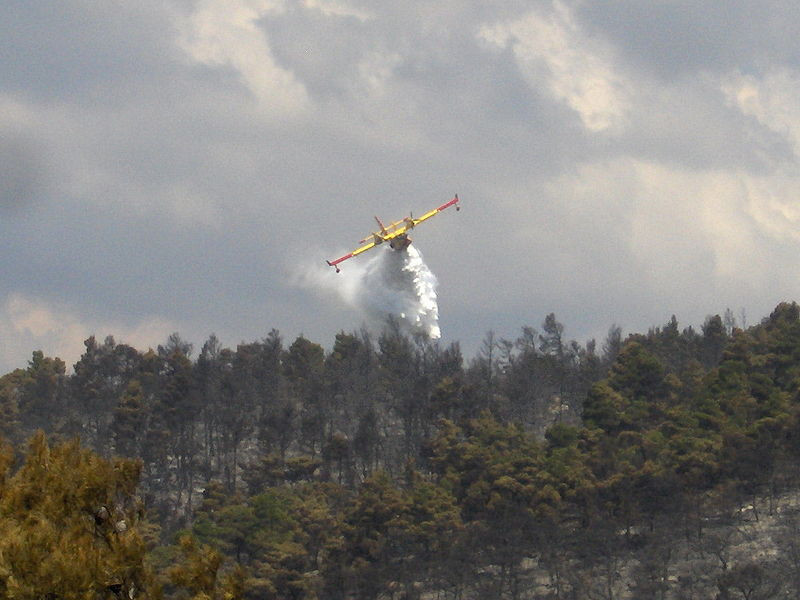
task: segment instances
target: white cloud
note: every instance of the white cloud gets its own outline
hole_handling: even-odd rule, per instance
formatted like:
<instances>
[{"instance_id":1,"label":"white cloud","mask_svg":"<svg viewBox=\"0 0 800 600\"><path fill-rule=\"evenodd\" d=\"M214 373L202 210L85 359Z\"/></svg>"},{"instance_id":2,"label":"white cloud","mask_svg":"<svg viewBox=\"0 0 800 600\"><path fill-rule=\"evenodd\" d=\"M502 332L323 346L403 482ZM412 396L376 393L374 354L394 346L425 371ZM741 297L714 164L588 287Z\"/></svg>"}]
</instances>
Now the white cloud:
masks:
<instances>
[{"instance_id":1,"label":"white cloud","mask_svg":"<svg viewBox=\"0 0 800 600\"><path fill-rule=\"evenodd\" d=\"M258 25L259 20L271 14L279 14L285 10L284 3L279 0L202 0L196 9L181 25L180 45L191 58L200 63L212 66L230 66L236 70L247 87L269 113L279 116L297 114L307 109L310 103L307 91L292 72L279 66L269 46L265 33Z\"/></svg>"},{"instance_id":2,"label":"white cloud","mask_svg":"<svg viewBox=\"0 0 800 600\"><path fill-rule=\"evenodd\" d=\"M219 199L206 189L205 181L198 182L192 173L167 178L159 171L160 162L140 146L141 142L127 130L123 135L113 129L130 120L146 120L150 114L126 114L123 110L97 118L87 125L84 115L72 107L24 101L0 93L0 152L7 143L11 157L19 164L27 155L17 147L9 145L16 140L30 143L21 150L35 149L34 159L23 174L32 179L37 178L58 189L61 203L71 199L80 204L112 211L120 217L157 215L183 227L201 226L219 228L223 215L219 207ZM231 154L224 157L232 161L239 160L243 153ZM157 152L163 143L159 141L152 143L153 152ZM124 159L115 161L114 154L124 153ZM4 172L0 165L0 173L7 175L10 169L7 164ZM193 150L193 145L186 144L184 149ZM5 188L0 180L0 194Z\"/></svg>"},{"instance_id":3,"label":"white cloud","mask_svg":"<svg viewBox=\"0 0 800 600\"><path fill-rule=\"evenodd\" d=\"M4 130L14 128L29 127L36 122L35 114L30 107L12 96L5 94L0 94L0 129Z\"/></svg>"},{"instance_id":4,"label":"white cloud","mask_svg":"<svg viewBox=\"0 0 800 600\"><path fill-rule=\"evenodd\" d=\"M797 152L800 142L800 73L786 68L775 68L760 77L738 73L730 75L722 82L721 87L729 102L744 114L751 116L777 133L789 139Z\"/></svg>"},{"instance_id":5,"label":"white cloud","mask_svg":"<svg viewBox=\"0 0 800 600\"><path fill-rule=\"evenodd\" d=\"M778 240L800 242L800 172L797 161L800 144L800 73L786 68L776 68L759 77L737 73L730 76L720 85L730 104L787 140L795 150L794 161L776 165L773 172L766 175L754 175L744 178L743 182L747 195L747 211L765 234Z\"/></svg>"},{"instance_id":6,"label":"white cloud","mask_svg":"<svg viewBox=\"0 0 800 600\"><path fill-rule=\"evenodd\" d=\"M530 85L535 88L543 87L558 100L563 102L578 114L585 128L593 132L599 132L622 126L628 109L628 83L615 69L612 50L600 40L590 38L578 26L569 7L557 0L548 15L534 11L522 18L481 28L477 36L489 45L502 49L511 47L518 65Z\"/></svg>"},{"instance_id":7,"label":"white cloud","mask_svg":"<svg viewBox=\"0 0 800 600\"><path fill-rule=\"evenodd\" d=\"M751 177L746 179L745 183L748 196L748 212L759 225L764 232L778 240L787 240L800 243L800 177L788 175L776 175L771 177Z\"/></svg>"},{"instance_id":8,"label":"white cloud","mask_svg":"<svg viewBox=\"0 0 800 600\"><path fill-rule=\"evenodd\" d=\"M68 307L56 306L43 300L16 293L7 296L0 310L0 335L5 341L0 358L0 364L5 372L17 367L23 366L34 350L42 350L46 355L61 358L69 367L79 359L84 350L83 341L92 335L103 337L113 335L118 343L126 343L141 350L164 342L171 333L178 330L176 324L159 317L147 317L132 325L97 321L78 314Z\"/></svg>"},{"instance_id":9,"label":"white cloud","mask_svg":"<svg viewBox=\"0 0 800 600\"><path fill-rule=\"evenodd\" d=\"M341 17L354 17L360 21L364 22L373 18L371 14L363 10L354 7L345 2L338 0L304 0L304 6L310 9L316 9L326 15Z\"/></svg>"},{"instance_id":10,"label":"white cloud","mask_svg":"<svg viewBox=\"0 0 800 600\"><path fill-rule=\"evenodd\" d=\"M365 56L359 64L359 74L367 92L377 100L384 102L387 91L387 84L391 80L394 71L402 62L402 57L397 52L374 52Z\"/></svg>"},{"instance_id":11,"label":"white cloud","mask_svg":"<svg viewBox=\"0 0 800 600\"><path fill-rule=\"evenodd\" d=\"M748 282L753 285L765 284L771 272L768 253L761 252L760 227L750 212L753 200L749 186L755 179L734 171L700 171L629 157L618 157L584 164L574 172L554 179L547 187L548 193L559 197L565 214L561 218L572 221L571 229L575 229L578 216L595 223L584 227L601 228L606 234L592 241L603 245L594 251L624 251L620 257L623 276L638 278L637 285L645 285L666 299L682 289L688 295L704 290L730 288ZM607 274L614 261L605 262L594 255L589 262L600 262ZM632 285L631 279L614 283L623 286Z\"/></svg>"}]
</instances>

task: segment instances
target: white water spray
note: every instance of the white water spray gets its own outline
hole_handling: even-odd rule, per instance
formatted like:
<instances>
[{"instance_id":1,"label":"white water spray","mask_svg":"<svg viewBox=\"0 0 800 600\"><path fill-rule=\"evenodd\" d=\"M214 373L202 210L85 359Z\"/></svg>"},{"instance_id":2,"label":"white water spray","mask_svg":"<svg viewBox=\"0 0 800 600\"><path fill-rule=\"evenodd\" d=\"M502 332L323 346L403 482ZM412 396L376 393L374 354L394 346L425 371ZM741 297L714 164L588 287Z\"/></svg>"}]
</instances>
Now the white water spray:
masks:
<instances>
[{"instance_id":1,"label":"white water spray","mask_svg":"<svg viewBox=\"0 0 800 600\"><path fill-rule=\"evenodd\" d=\"M298 285L319 290L323 288L336 292L347 304L360 312L372 327L383 328L389 318L394 319L410 333L424 335L431 339L438 339L441 335L438 320L438 309L436 291L437 280L424 261L422 256L413 244L400 251L391 250L387 244L374 250L370 256L347 261L342 267L341 273L337 274L331 269L316 265L299 270L301 274L297 281Z\"/></svg>"},{"instance_id":2,"label":"white water spray","mask_svg":"<svg viewBox=\"0 0 800 600\"><path fill-rule=\"evenodd\" d=\"M431 339L439 339L441 334L438 322L438 309L436 291L437 280L424 261L422 255L413 244L398 252L384 247L366 264L361 281L361 290L360 295L362 305L369 314L383 322L390 317L396 318L412 332L422 333Z\"/></svg>"}]
</instances>

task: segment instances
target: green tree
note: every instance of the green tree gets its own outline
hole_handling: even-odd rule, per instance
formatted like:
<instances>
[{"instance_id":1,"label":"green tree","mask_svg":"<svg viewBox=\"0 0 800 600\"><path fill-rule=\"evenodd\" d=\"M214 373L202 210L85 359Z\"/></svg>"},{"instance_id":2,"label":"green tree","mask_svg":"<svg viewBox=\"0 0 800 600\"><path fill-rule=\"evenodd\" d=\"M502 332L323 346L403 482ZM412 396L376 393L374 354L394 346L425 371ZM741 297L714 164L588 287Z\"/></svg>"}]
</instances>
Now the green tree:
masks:
<instances>
[{"instance_id":1,"label":"green tree","mask_svg":"<svg viewBox=\"0 0 800 600\"><path fill-rule=\"evenodd\" d=\"M81 447L76 440L50 447L41 431L32 439L24 462L17 472L9 474L7 457L0 462L3 469L0 490L0 596L15 600L91 598L105 598L114 593L127 597L146 597L150 584L150 577L144 565L145 548L140 533L140 506L135 494L140 468L139 462L124 459L106 460Z\"/></svg>"},{"instance_id":2,"label":"green tree","mask_svg":"<svg viewBox=\"0 0 800 600\"><path fill-rule=\"evenodd\" d=\"M387 461L386 468L400 469L406 460L416 458L420 446L425 436L425 430L423 402L429 395L428 386L430 382L423 375L413 343L402 331L398 322L392 320L387 324L378 341L381 376L381 398L390 412L386 419L399 421L401 428L398 436L391 436L384 449Z\"/></svg>"},{"instance_id":3,"label":"green tree","mask_svg":"<svg viewBox=\"0 0 800 600\"><path fill-rule=\"evenodd\" d=\"M0 377L0 438L15 440L21 435L19 415L19 402L26 375L25 371L21 369L17 369L12 372Z\"/></svg>"},{"instance_id":4,"label":"green tree","mask_svg":"<svg viewBox=\"0 0 800 600\"><path fill-rule=\"evenodd\" d=\"M97 452L107 452L109 447L110 428L114 412L131 379L135 378L139 369L140 356L136 350L124 344L117 344L112 336L107 336L102 344L98 344L94 336L84 341L86 350L74 367L74 375L69 378L71 403L75 414L71 416L80 427L75 432L69 427L69 433L79 434L85 440L92 444Z\"/></svg>"},{"instance_id":5,"label":"green tree","mask_svg":"<svg viewBox=\"0 0 800 600\"><path fill-rule=\"evenodd\" d=\"M406 555L402 537L399 532L407 526L406 517L409 505L407 496L395 486L386 472L378 470L363 483L347 514L346 544L349 567L347 571L349 585L356 597L367 600L377 598L388 591L388 585L397 578L396 568Z\"/></svg>"},{"instance_id":6,"label":"green tree","mask_svg":"<svg viewBox=\"0 0 800 600\"><path fill-rule=\"evenodd\" d=\"M299 437L303 451L313 456L319 453L326 438L326 433L330 420L330 406L323 390L324 352L321 346L300 336L291 345L285 355L284 366L291 396L296 400L300 408L300 428Z\"/></svg>"},{"instance_id":7,"label":"green tree","mask_svg":"<svg viewBox=\"0 0 800 600\"><path fill-rule=\"evenodd\" d=\"M19 415L24 433L29 435L37 428L44 428L52 431L66 413L64 405L66 379L64 362L57 358L45 357L41 351L34 351L23 376L21 380L21 386L18 390L18 402Z\"/></svg>"},{"instance_id":8,"label":"green tree","mask_svg":"<svg viewBox=\"0 0 800 600\"><path fill-rule=\"evenodd\" d=\"M551 529L562 507L563 497L556 477L547 470L547 461L542 447L516 425L503 425L485 413L481 418L469 421L463 429L448 422L442 423L438 434L431 443L433 469L445 489L450 490L460 506L463 519L481 541L473 558L476 569L493 567L501 570L495 586L483 592L498 597L507 592L513 599L520 596L524 567L521 559L541 552L543 539L540 533Z\"/></svg>"},{"instance_id":9,"label":"green tree","mask_svg":"<svg viewBox=\"0 0 800 600\"><path fill-rule=\"evenodd\" d=\"M141 446L148 417L147 410L141 384L138 380L130 381L115 410L111 424L111 431L113 438L115 451L118 455L133 458L141 455Z\"/></svg>"},{"instance_id":10,"label":"green tree","mask_svg":"<svg viewBox=\"0 0 800 600\"><path fill-rule=\"evenodd\" d=\"M177 334L172 334L169 339L166 346L159 346L158 351L159 364L158 381L158 392L153 403L149 431L154 437L149 441L162 444L162 448L152 448L155 457L154 474L164 482L171 481L177 496L177 503L182 503L184 493L188 492L188 500L191 501L195 471L199 449L195 433L196 416L199 410L199 396L195 384L192 364L189 357L191 346L182 340Z\"/></svg>"},{"instance_id":11,"label":"green tree","mask_svg":"<svg viewBox=\"0 0 800 600\"><path fill-rule=\"evenodd\" d=\"M246 592L246 571L239 565L234 565L226 570L224 566L224 556L210 546L199 543L193 536L185 535L178 540L179 554L176 562L166 570L166 584L176 588L179 594L192 600L243 600Z\"/></svg>"},{"instance_id":12,"label":"green tree","mask_svg":"<svg viewBox=\"0 0 800 600\"><path fill-rule=\"evenodd\" d=\"M702 328L703 337L702 340L702 363L708 368L713 368L720 362L727 339L727 332L722 319L718 314L707 318Z\"/></svg>"}]
</instances>

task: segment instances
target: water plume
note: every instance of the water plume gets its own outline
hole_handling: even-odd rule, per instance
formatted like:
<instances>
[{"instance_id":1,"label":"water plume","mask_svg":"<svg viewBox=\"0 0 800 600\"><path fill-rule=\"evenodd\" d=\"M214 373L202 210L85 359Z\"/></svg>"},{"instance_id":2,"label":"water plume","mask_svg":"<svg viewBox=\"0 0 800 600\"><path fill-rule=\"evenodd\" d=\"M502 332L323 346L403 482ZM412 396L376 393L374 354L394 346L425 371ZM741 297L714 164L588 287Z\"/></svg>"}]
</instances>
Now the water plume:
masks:
<instances>
[{"instance_id":1,"label":"water plume","mask_svg":"<svg viewBox=\"0 0 800 600\"><path fill-rule=\"evenodd\" d=\"M404 250L394 251L387 244L372 251L370 256L350 260L343 264L341 274L335 274L332 269L320 274L319 267L306 272L303 283L306 287L325 288L335 291L345 303L359 311L373 327L382 328L389 319L395 319L409 334L421 334L431 339L438 339L441 335L438 320L438 308L436 292L437 279L425 263L421 253L413 243Z\"/></svg>"},{"instance_id":2,"label":"water plume","mask_svg":"<svg viewBox=\"0 0 800 600\"><path fill-rule=\"evenodd\" d=\"M441 335L438 320L438 308L436 292L437 279L426 264L419 250L413 244L403 251L394 251L389 248L383 248L366 264L361 283L362 287L361 300L365 310L374 318L384 322L390 317L397 319L413 333L421 333L432 339L438 339Z\"/></svg>"}]
</instances>

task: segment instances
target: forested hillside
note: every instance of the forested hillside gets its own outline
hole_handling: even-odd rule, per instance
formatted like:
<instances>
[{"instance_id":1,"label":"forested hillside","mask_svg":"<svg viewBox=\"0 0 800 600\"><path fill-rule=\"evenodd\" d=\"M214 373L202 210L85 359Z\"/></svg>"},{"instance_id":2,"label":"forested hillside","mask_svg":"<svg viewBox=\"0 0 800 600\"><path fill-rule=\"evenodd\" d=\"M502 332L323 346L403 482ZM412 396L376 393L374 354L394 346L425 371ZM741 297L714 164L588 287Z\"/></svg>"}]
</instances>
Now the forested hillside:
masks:
<instances>
[{"instance_id":1,"label":"forested hillside","mask_svg":"<svg viewBox=\"0 0 800 600\"><path fill-rule=\"evenodd\" d=\"M457 343L446 347L406 336L391 322L377 340L365 332L337 334L330 351L302 336L288 343L275 330L260 341L225 349L213 335L197 352L176 334L156 349L144 352L108 339L87 339L85 353L69 372L63 362L35 351L27 366L0 377L0 592L2 598L392 599L800 598L800 380L800 307L783 303L757 326L741 329L731 314L709 317L699 332L671 322L625 339L615 326L600 346L569 341L555 315L548 315L539 330L525 326L515 341L486 336L480 354L465 364Z\"/></svg>"}]
</instances>

